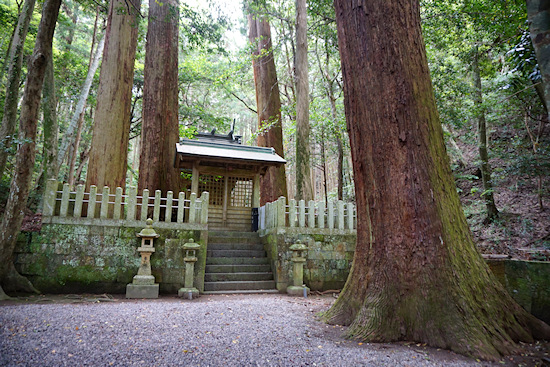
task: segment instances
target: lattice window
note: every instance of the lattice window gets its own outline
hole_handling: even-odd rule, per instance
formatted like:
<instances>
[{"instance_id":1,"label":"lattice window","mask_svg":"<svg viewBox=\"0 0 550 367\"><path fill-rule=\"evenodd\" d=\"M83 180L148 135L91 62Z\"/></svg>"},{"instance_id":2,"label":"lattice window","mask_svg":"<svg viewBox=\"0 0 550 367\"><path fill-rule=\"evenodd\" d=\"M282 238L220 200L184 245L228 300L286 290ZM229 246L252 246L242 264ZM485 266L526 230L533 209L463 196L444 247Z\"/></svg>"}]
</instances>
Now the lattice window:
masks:
<instances>
[{"instance_id":1,"label":"lattice window","mask_svg":"<svg viewBox=\"0 0 550 367\"><path fill-rule=\"evenodd\" d=\"M251 178L233 177L228 178L229 189L231 190L230 199L230 205L236 207L252 207L253 180Z\"/></svg>"},{"instance_id":2,"label":"lattice window","mask_svg":"<svg viewBox=\"0 0 550 367\"><path fill-rule=\"evenodd\" d=\"M200 175L199 180L199 193L202 193L204 191L209 191L209 199L210 205L221 206L223 205L224 189L224 177L217 175Z\"/></svg>"}]
</instances>

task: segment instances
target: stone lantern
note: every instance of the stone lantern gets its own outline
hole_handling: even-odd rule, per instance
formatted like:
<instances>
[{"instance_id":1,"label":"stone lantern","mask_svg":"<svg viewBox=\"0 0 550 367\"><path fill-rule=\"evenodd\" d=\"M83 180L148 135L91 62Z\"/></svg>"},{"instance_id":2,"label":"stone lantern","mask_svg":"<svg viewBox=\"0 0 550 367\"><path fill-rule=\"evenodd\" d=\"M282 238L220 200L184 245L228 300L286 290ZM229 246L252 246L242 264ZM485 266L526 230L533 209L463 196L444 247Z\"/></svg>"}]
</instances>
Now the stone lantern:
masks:
<instances>
[{"instance_id":1,"label":"stone lantern","mask_svg":"<svg viewBox=\"0 0 550 367\"><path fill-rule=\"evenodd\" d=\"M302 296L306 297L310 289L303 284L303 267L306 260L306 255L307 247L304 243L303 245L299 239L298 241L289 248L292 252L292 256L291 260L293 263L293 285L287 287L287 293L292 296Z\"/></svg>"},{"instance_id":2,"label":"stone lantern","mask_svg":"<svg viewBox=\"0 0 550 367\"><path fill-rule=\"evenodd\" d=\"M199 295L199 291L193 286L194 280L194 264L198 260L197 256L197 252L200 248L199 244L194 242L194 241L191 237L188 242L183 245L185 268L185 272L184 287L178 290L178 296L186 298L191 299Z\"/></svg>"},{"instance_id":3,"label":"stone lantern","mask_svg":"<svg viewBox=\"0 0 550 367\"><path fill-rule=\"evenodd\" d=\"M151 271L150 257L155 251L153 243L155 239L159 237L152 227L153 220L149 218L146 222L146 227L136 236L141 238L141 245L137 250L141 255L141 263L137 275L133 277L133 282L127 285L126 292L126 298L158 298L159 290L159 284L155 283L155 279Z\"/></svg>"}]
</instances>

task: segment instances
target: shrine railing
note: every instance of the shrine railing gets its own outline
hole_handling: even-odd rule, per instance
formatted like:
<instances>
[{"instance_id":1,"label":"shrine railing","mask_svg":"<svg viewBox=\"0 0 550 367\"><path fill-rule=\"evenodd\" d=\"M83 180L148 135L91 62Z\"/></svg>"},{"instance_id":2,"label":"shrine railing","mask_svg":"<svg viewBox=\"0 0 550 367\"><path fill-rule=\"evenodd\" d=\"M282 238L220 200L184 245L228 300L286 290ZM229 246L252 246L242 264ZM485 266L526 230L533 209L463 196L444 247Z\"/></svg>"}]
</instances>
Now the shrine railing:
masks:
<instances>
[{"instance_id":1,"label":"shrine railing","mask_svg":"<svg viewBox=\"0 0 550 367\"><path fill-rule=\"evenodd\" d=\"M306 204L304 200L297 201L292 199L287 202L286 197L280 197L278 200L267 204L259 208L258 229L263 230L272 228L283 227L312 228L327 229L356 230L356 212L354 204L350 202L346 203L342 201L338 201L325 203L324 201L310 201Z\"/></svg>"},{"instance_id":2,"label":"shrine railing","mask_svg":"<svg viewBox=\"0 0 550 367\"><path fill-rule=\"evenodd\" d=\"M173 191L168 191L164 198L160 190L156 190L151 197L148 189L143 190L142 195L138 195L137 187L129 187L124 194L122 187L117 187L113 194L106 185L99 193L96 186L92 185L87 192L84 185L76 185L76 190L72 191L67 183L63 184L60 191L60 183L55 180L49 180L47 184L44 199L43 216L59 217L111 219L115 220L144 221L148 218L152 218L154 222L179 223L189 223L208 224L208 213L209 193L204 191L199 198L195 193L187 194L181 192L175 197Z\"/></svg>"}]
</instances>

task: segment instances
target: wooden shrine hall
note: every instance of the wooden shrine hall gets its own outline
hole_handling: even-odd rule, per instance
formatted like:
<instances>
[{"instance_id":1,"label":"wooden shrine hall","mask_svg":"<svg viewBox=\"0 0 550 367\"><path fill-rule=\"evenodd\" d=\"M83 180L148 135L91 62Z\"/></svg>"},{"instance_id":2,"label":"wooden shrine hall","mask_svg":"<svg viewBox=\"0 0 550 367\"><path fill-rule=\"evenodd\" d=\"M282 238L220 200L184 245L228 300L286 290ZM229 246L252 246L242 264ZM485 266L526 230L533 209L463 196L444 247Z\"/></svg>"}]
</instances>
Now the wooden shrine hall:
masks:
<instances>
[{"instance_id":1,"label":"wooden shrine hall","mask_svg":"<svg viewBox=\"0 0 550 367\"><path fill-rule=\"evenodd\" d=\"M250 231L257 229L257 209L260 205L260 178L270 166L280 166L287 162L275 152L273 148L247 146L241 145L241 136L234 136L232 132L226 135L216 134L214 129L211 133L201 133L197 135L198 139L190 139L182 138L176 145L175 167L180 169L186 181L185 191L193 192L198 195L207 190L210 196L208 219L210 229L217 230ZM252 218L254 212L256 219Z\"/></svg>"}]
</instances>

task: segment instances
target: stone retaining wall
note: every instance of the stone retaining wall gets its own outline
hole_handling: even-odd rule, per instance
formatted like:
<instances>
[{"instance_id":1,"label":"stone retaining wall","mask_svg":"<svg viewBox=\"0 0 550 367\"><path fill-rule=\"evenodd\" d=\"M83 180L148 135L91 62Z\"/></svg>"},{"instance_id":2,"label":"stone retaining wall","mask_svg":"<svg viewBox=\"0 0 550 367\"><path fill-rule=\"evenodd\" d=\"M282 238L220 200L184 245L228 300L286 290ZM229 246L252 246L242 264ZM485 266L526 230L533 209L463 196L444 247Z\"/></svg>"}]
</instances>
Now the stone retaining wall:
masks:
<instances>
[{"instance_id":1,"label":"stone retaining wall","mask_svg":"<svg viewBox=\"0 0 550 367\"><path fill-rule=\"evenodd\" d=\"M350 270L355 248L356 236L354 231L334 229L280 227L266 230L260 233L262 241L270 259L276 283L277 289L282 292L286 291L287 286L292 285L292 251L288 248L298 240L308 246L307 259L304 268L304 281L311 290L322 291L332 289L341 289L345 283Z\"/></svg>"},{"instance_id":2,"label":"stone retaining wall","mask_svg":"<svg viewBox=\"0 0 550 367\"><path fill-rule=\"evenodd\" d=\"M141 242L136 236L145 226L145 221L104 220L100 219L44 217L41 232L27 232L21 234L15 252L15 264L18 271L25 276L43 293L125 293L126 286L137 272L140 262L140 255L136 250ZM154 243L156 251L151 257L152 271L161 292L177 294L177 290L183 286L185 265L183 261L182 245L191 237L202 246L198 254L199 261L195 265L195 287L201 291L204 289L204 278L208 233L204 224L178 224L157 222L152 226L160 236Z\"/></svg>"}]
</instances>

